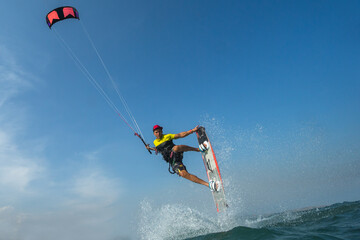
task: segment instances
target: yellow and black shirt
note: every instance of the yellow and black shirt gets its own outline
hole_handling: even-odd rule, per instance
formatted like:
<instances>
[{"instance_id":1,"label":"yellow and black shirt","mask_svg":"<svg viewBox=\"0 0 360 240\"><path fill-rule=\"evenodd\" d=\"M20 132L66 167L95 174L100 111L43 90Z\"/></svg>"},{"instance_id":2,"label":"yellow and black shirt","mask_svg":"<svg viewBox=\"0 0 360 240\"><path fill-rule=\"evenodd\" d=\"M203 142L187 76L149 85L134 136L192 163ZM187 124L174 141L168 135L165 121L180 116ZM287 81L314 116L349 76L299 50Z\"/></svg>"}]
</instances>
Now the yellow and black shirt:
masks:
<instances>
[{"instance_id":1,"label":"yellow and black shirt","mask_svg":"<svg viewBox=\"0 0 360 240\"><path fill-rule=\"evenodd\" d=\"M157 150L157 151L161 153L165 161L169 162L170 161L170 157L172 150L172 149L175 145L172 140L174 139L175 135L176 134L165 134L167 135L163 135L160 139L156 139L154 140L154 144Z\"/></svg>"}]
</instances>

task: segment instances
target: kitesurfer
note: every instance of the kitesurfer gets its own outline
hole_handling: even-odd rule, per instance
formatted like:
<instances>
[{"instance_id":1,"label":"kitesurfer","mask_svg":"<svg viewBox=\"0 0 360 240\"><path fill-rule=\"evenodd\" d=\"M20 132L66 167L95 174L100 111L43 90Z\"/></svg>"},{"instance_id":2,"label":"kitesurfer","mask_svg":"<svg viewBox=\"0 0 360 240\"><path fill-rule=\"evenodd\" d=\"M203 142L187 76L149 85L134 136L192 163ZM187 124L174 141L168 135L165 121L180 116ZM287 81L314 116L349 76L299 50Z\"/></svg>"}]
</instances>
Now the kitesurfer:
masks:
<instances>
[{"instance_id":1,"label":"kitesurfer","mask_svg":"<svg viewBox=\"0 0 360 240\"><path fill-rule=\"evenodd\" d=\"M156 124L153 128L153 133L156 138L154 141L155 148L146 145L146 149L155 151L161 153L165 161L169 163L169 173L176 173L180 176L193 182L209 187L213 191L218 191L220 186L218 182L213 181L207 182L188 172L182 161L184 152L194 151L195 152L201 152L205 150L184 145L175 145L172 140L186 137L191 134L197 131L199 127L197 125L194 129L176 134L163 134L162 127ZM170 167L172 168L173 172L170 171Z\"/></svg>"}]
</instances>

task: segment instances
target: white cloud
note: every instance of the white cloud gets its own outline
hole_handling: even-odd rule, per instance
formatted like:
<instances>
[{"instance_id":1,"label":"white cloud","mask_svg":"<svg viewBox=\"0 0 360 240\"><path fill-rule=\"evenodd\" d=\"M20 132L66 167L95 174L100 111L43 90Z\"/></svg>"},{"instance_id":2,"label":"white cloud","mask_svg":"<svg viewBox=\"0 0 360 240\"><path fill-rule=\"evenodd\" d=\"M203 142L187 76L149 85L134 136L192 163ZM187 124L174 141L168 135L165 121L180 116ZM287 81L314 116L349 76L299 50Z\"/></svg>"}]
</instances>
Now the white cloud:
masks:
<instances>
[{"instance_id":1,"label":"white cloud","mask_svg":"<svg viewBox=\"0 0 360 240\"><path fill-rule=\"evenodd\" d=\"M5 206L0 208L0 228L1 236L3 239L7 239L12 240L10 239L15 239L16 234L17 230L17 218L13 213L13 208L9 206Z\"/></svg>"},{"instance_id":2,"label":"white cloud","mask_svg":"<svg viewBox=\"0 0 360 240\"><path fill-rule=\"evenodd\" d=\"M74 169L73 177L55 179L44 165L46 159L42 159L42 148L34 138L36 144L29 142L24 142L22 136L26 135L26 106L17 104L16 100L21 98L21 94L28 90L34 88L32 84L35 78L20 67L12 53L5 47L0 45L0 197L0 228L1 238L12 240L25 239L97 239L114 239L114 229L119 228L117 223L121 190L121 185L119 179L109 176L98 166L91 164L98 159L97 150L81 156L80 162L84 160L85 164ZM41 178L41 184L31 184Z\"/></svg>"},{"instance_id":3,"label":"white cloud","mask_svg":"<svg viewBox=\"0 0 360 240\"><path fill-rule=\"evenodd\" d=\"M125 239L130 238L121 238L123 232L119 230L119 213L124 210L119 206L121 193L119 179L109 177L97 167L91 166L75 174L75 177L66 182L66 186L59 186L55 194L64 194L57 203L55 200L48 209L41 208L36 211L27 210L24 212L17 208L9 206L0 207L0 233L8 239L18 240L23 239L33 240L58 239Z\"/></svg>"},{"instance_id":4,"label":"white cloud","mask_svg":"<svg viewBox=\"0 0 360 240\"><path fill-rule=\"evenodd\" d=\"M42 171L42 167L41 167L37 158L32 158L26 157L24 153L19 150L17 145L12 138L10 133L8 133L2 129L0 129L0 187L17 191L23 191L28 185L31 181L39 177L39 175Z\"/></svg>"},{"instance_id":5,"label":"white cloud","mask_svg":"<svg viewBox=\"0 0 360 240\"><path fill-rule=\"evenodd\" d=\"M39 163L39 158L31 156L29 158L20 147L16 139L19 129L21 129L21 118L24 117L22 110L22 107L17 107L10 101L15 97L27 89L31 88L31 82L33 78L31 74L27 73L16 63L15 58L7 48L0 45L0 129L0 184L1 190L6 189L12 189L12 191L23 191L29 184L33 180L39 177L39 175L42 171L42 168ZM14 114L14 109L18 110L15 118Z\"/></svg>"},{"instance_id":6,"label":"white cloud","mask_svg":"<svg viewBox=\"0 0 360 240\"><path fill-rule=\"evenodd\" d=\"M36 79L30 73L26 72L19 66L15 60L15 58L7 48L1 45L0 46L0 107L2 107L5 103L7 101L18 94L26 89L31 88L31 80Z\"/></svg>"},{"instance_id":7,"label":"white cloud","mask_svg":"<svg viewBox=\"0 0 360 240\"><path fill-rule=\"evenodd\" d=\"M99 207L103 207L111 204L119 200L120 195L121 191L120 181L115 178L111 178L107 176L98 168L90 168L85 170L81 171L79 175L75 177L71 190L74 197L69 203L70 205L77 206L78 209L91 208L95 206Z\"/></svg>"}]
</instances>

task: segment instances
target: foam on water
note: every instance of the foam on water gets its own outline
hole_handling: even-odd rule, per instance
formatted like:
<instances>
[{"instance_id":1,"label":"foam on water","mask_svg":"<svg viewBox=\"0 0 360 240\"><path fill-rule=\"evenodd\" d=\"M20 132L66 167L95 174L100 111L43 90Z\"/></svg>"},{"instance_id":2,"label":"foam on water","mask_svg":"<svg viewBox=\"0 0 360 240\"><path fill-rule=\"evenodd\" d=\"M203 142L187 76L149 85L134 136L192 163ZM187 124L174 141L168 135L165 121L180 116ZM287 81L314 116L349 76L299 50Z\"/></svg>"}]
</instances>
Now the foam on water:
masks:
<instances>
[{"instance_id":1,"label":"foam on water","mask_svg":"<svg viewBox=\"0 0 360 240\"><path fill-rule=\"evenodd\" d=\"M170 239L168 240L182 239L210 233L215 231L218 227L216 221L208 218L198 211L186 206L179 204L168 204L155 208L148 201L144 200L141 204L140 225L140 233L141 239L147 240Z\"/></svg>"},{"instance_id":2,"label":"foam on water","mask_svg":"<svg viewBox=\"0 0 360 240\"><path fill-rule=\"evenodd\" d=\"M142 200L141 205L139 227L139 234L141 239L146 240L177 240L195 237L212 233L229 231L239 225L239 221L231 211L229 211L222 213L210 214L214 211L209 211L209 213L203 213L194 208L181 204L167 204L156 207L148 200Z\"/></svg>"}]
</instances>

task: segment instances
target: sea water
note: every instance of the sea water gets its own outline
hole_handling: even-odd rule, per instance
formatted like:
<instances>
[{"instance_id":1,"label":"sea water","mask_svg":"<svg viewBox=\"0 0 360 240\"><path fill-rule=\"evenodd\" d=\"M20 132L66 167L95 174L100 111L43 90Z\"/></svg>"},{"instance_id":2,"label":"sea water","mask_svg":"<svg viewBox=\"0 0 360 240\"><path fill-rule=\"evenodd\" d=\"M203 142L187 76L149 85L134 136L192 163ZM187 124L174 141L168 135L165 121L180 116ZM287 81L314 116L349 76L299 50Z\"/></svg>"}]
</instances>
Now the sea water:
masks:
<instances>
[{"instance_id":1,"label":"sea water","mask_svg":"<svg viewBox=\"0 0 360 240\"><path fill-rule=\"evenodd\" d=\"M360 240L360 201L355 202L345 202L323 207L316 207L300 210L289 211L267 215L239 217L230 216L230 220L226 219L226 215L215 218L210 218L197 211L183 206L173 205L165 205L157 209L153 209L148 202L142 202L144 214L149 218L142 218L142 222L140 231L141 239L176 240L180 239L197 240L235 240L242 239L246 240L257 239L281 239L332 240L337 239Z\"/></svg>"}]
</instances>

